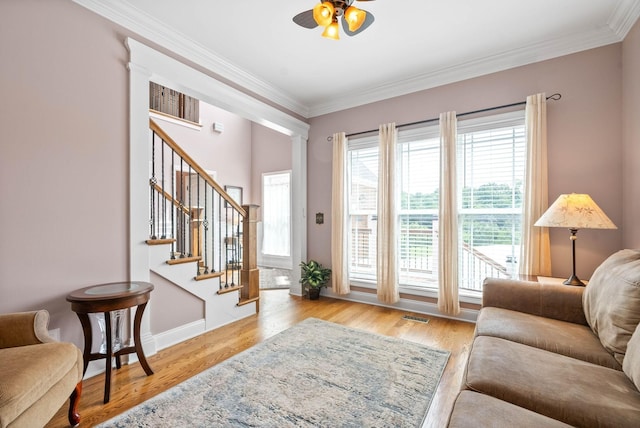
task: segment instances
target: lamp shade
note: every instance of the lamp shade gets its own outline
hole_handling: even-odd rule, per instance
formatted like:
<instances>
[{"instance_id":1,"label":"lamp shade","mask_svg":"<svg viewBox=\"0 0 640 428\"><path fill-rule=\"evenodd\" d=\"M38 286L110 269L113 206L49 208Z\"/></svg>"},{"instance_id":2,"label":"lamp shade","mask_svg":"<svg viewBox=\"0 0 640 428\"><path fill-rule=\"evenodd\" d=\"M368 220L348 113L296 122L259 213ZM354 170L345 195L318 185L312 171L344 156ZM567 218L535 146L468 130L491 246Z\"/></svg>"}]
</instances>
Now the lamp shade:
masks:
<instances>
[{"instance_id":1,"label":"lamp shade","mask_svg":"<svg viewBox=\"0 0 640 428\"><path fill-rule=\"evenodd\" d=\"M337 40L339 40L339 28L337 20L334 20L332 23L327 26L322 34L323 37L332 39Z\"/></svg>"},{"instance_id":2,"label":"lamp shade","mask_svg":"<svg viewBox=\"0 0 640 428\"><path fill-rule=\"evenodd\" d=\"M313 9L313 17L317 24L320 26L326 27L332 24L334 16L335 8L331 2L322 2L317 4Z\"/></svg>"},{"instance_id":3,"label":"lamp shade","mask_svg":"<svg viewBox=\"0 0 640 428\"><path fill-rule=\"evenodd\" d=\"M344 14L344 18L347 22L349 29L349 31L354 32L358 30L363 24L366 18L366 12L353 6L349 6L346 10Z\"/></svg>"},{"instance_id":4,"label":"lamp shade","mask_svg":"<svg viewBox=\"0 0 640 428\"><path fill-rule=\"evenodd\" d=\"M618 229L615 225L607 216L588 194L562 194L556 200L539 219L535 222L534 226L551 227L562 227L570 229Z\"/></svg>"}]
</instances>

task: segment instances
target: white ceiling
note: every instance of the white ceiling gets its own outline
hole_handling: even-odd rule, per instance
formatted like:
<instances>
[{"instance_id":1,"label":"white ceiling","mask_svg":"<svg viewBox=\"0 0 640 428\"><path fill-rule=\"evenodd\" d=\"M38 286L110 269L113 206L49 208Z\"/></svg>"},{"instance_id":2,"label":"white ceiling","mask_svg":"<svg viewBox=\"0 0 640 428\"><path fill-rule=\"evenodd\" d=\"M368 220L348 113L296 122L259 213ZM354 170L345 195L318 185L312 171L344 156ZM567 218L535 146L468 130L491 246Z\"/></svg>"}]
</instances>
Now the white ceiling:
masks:
<instances>
[{"instance_id":1,"label":"white ceiling","mask_svg":"<svg viewBox=\"0 0 640 428\"><path fill-rule=\"evenodd\" d=\"M298 13L312 8L318 0L285 0L280 2L259 0L73 0L78 3L135 32L304 117L310 117L489 73L621 41L640 16L640 0L380 0L355 3L375 16L375 22L365 31L352 38L341 32L341 40L335 41L321 38L321 28L310 30L294 24L291 18Z\"/></svg>"}]
</instances>

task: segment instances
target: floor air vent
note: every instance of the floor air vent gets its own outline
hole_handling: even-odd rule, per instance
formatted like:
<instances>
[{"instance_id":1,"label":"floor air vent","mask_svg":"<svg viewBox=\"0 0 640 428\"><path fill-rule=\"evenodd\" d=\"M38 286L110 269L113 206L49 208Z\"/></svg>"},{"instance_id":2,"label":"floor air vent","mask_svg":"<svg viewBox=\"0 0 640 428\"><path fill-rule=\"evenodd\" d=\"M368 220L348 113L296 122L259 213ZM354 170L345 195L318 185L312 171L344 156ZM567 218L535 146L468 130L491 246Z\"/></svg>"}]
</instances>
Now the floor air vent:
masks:
<instances>
[{"instance_id":1,"label":"floor air vent","mask_svg":"<svg viewBox=\"0 0 640 428\"><path fill-rule=\"evenodd\" d=\"M429 319L427 318L415 316L408 315L404 315L403 318L403 319L408 320L420 322L424 323L428 323L429 321Z\"/></svg>"}]
</instances>

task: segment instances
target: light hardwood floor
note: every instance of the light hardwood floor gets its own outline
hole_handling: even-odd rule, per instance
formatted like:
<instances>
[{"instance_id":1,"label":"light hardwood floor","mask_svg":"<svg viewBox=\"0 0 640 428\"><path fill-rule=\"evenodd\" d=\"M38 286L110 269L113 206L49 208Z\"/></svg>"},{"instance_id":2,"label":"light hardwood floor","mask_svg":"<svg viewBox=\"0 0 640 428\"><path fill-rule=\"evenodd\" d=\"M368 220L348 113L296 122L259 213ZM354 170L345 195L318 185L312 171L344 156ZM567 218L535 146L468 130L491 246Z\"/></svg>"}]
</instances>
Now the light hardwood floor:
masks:
<instances>
[{"instance_id":1,"label":"light hardwood floor","mask_svg":"<svg viewBox=\"0 0 640 428\"><path fill-rule=\"evenodd\" d=\"M313 317L384 335L398 337L437 348L449 350L451 355L426 419L424 427L439 427L444 426L460 386L475 326L469 323L323 297L316 301L288 295L288 290L261 290L260 313L160 351L147 359L156 374L147 377L138 362L124 366L112 376L111 399L107 405L102 403L104 387L104 375L99 375L85 380L79 406L82 427L89 427L109 419L212 366L272 336L309 317ZM67 402L46 427L68 427L66 413L68 406ZM406 314L429 318L428 323L402 319Z\"/></svg>"}]
</instances>

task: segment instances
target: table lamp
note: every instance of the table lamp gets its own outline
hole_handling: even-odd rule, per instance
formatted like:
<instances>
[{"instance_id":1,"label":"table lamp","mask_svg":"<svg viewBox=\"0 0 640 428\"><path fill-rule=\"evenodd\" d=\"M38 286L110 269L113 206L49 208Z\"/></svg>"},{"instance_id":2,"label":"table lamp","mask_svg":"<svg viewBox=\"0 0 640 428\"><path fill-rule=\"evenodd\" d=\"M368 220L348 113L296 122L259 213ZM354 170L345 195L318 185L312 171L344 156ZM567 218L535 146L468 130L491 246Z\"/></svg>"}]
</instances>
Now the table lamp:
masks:
<instances>
[{"instance_id":1,"label":"table lamp","mask_svg":"<svg viewBox=\"0 0 640 428\"><path fill-rule=\"evenodd\" d=\"M571 234L570 239L572 242L572 275L562 283L566 285L584 286L585 284L577 277L576 272L575 239L578 229L618 229L588 194L572 194L562 194L557 199L535 223L534 226L547 227L561 227L568 228Z\"/></svg>"}]
</instances>

